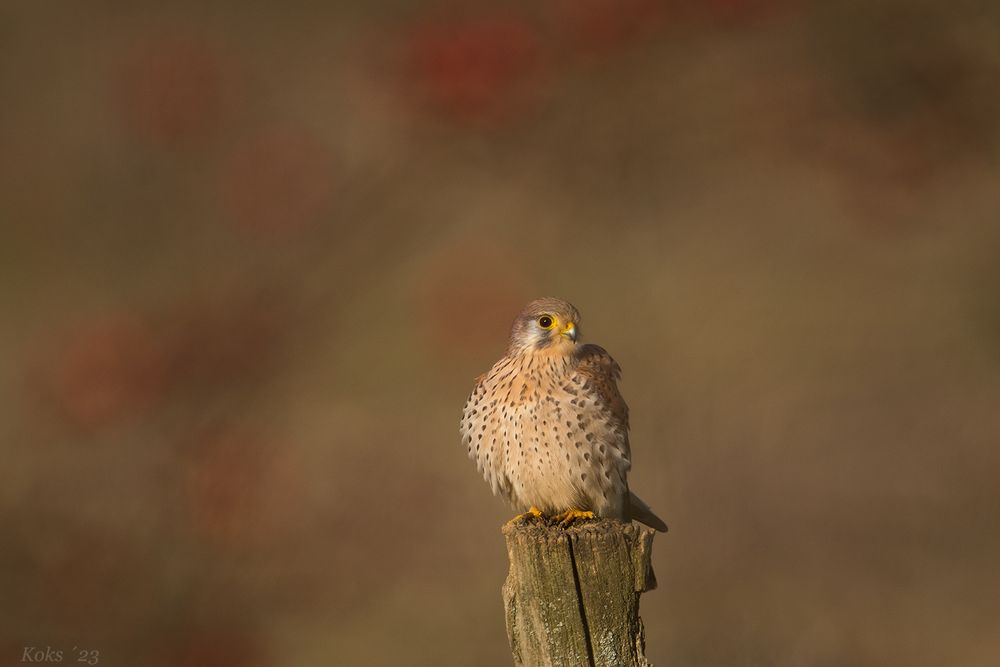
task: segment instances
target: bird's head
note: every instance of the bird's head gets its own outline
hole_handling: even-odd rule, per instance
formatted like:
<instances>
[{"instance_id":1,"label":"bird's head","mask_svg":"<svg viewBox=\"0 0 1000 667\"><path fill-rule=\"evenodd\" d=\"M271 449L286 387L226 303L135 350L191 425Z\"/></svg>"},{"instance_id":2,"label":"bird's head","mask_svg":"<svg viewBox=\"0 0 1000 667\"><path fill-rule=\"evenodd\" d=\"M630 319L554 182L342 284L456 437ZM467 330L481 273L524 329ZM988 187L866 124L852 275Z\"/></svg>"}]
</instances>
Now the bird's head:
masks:
<instances>
[{"instance_id":1,"label":"bird's head","mask_svg":"<svg viewBox=\"0 0 1000 667\"><path fill-rule=\"evenodd\" d=\"M556 354L571 352L579 336L580 313L572 304L560 299L548 297L532 301L522 310L513 323L510 339L510 352L521 353L543 351Z\"/></svg>"}]
</instances>

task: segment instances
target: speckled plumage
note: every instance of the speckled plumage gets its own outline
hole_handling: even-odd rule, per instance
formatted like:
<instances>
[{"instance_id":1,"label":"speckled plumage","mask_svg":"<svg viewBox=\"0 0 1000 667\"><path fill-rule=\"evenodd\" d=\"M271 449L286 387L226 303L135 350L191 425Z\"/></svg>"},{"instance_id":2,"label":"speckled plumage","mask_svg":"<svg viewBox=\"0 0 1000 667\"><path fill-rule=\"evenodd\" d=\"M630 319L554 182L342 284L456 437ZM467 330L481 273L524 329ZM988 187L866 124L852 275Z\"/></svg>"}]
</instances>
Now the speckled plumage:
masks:
<instances>
[{"instance_id":1,"label":"speckled plumage","mask_svg":"<svg viewBox=\"0 0 1000 667\"><path fill-rule=\"evenodd\" d=\"M642 501L629 492L627 477L631 464L628 430L628 409L617 388L621 368L601 346L576 343L579 313L570 303L548 297L531 302L514 321L507 353L485 374L479 377L464 409L460 430L469 454L493 489L521 511L533 506L548 515L571 510L588 510L603 518L636 519L663 531L667 528Z\"/></svg>"}]
</instances>

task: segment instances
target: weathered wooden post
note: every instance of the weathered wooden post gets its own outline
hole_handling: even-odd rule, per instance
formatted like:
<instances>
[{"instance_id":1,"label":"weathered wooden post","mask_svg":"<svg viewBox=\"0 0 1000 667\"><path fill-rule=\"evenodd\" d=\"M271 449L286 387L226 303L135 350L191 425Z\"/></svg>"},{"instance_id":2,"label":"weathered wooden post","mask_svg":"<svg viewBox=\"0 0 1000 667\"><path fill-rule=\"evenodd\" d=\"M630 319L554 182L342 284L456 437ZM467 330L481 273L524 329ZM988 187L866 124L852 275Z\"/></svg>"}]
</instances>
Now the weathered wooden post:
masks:
<instances>
[{"instance_id":1,"label":"weathered wooden post","mask_svg":"<svg viewBox=\"0 0 1000 667\"><path fill-rule=\"evenodd\" d=\"M650 560L654 530L634 524L611 520L586 521L568 527L531 519L512 521L503 527L510 564L509 574L503 589L508 634L515 665L519 667L653 667L644 657L644 631L638 612L640 594L657 587Z\"/></svg>"}]
</instances>

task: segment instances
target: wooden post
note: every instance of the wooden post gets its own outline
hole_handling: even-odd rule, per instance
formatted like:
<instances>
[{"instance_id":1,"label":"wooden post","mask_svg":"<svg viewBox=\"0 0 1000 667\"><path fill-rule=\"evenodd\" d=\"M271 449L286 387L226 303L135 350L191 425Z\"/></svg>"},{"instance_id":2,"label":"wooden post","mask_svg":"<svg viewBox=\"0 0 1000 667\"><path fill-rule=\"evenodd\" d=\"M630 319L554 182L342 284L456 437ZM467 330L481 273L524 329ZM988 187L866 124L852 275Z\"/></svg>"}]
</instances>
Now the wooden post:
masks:
<instances>
[{"instance_id":1,"label":"wooden post","mask_svg":"<svg viewBox=\"0 0 1000 667\"><path fill-rule=\"evenodd\" d=\"M654 530L633 524L610 520L580 522L566 528L539 520L514 520L503 527L510 564L509 574L503 589L508 634L515 665L519 667L653 667L644 657L644 630L638 612L640 594L657 586L650 562Z\"/></svg>"}]
</instances>

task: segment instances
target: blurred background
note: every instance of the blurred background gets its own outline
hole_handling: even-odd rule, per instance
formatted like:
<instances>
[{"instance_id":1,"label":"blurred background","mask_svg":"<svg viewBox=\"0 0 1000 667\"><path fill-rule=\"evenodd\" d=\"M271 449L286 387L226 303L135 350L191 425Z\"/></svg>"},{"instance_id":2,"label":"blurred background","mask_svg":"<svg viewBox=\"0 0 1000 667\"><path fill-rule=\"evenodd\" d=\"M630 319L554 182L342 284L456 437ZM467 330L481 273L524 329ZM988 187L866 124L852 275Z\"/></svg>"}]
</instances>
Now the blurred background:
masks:
<instances>
[{"instance_id":1,"label":"blurred background","mask_svg":"<svg viewBox=\"0 0 1000 667\"><path fill-rule=\"evenodd\" d=\"M399 665L510 665L499 590L507 571L500 525L512 514L479 477L460 443L457 421L473 380L503 352L511 319L526 300L547 294L570 299L582 310L584 338L607 347L624 367L623 393L633 408L633 487L672 527L654 543L659 589L642 597L649 657L656 665L1000 665L1000 491L1000 6L990 0L935 3L923 0L561 0L445 3L388 1L268 5L256 2L4 3L0 11L0 592L0 664L18 664L24 646L100 650L100 665L224 666Z\"/></svg>"}]
</instances>

